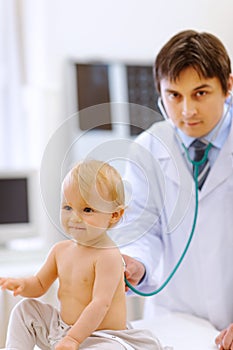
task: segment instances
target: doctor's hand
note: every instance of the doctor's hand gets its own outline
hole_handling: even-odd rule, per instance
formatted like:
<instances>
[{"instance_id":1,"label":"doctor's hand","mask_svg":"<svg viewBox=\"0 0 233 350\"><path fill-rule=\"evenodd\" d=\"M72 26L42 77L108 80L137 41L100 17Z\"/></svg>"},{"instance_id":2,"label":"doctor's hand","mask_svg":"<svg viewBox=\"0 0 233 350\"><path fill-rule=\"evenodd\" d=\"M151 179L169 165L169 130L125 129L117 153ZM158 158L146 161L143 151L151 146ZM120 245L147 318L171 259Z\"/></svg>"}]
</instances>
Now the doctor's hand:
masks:
<instances>
[{"instance_id":1,"label":"doctor's hand","mask_svg":"<svg viewBox=\"0 0 233 350\"><path fill-rule=\"evenodd\" d=\"M215 342L219 349L222 350L233 350L233 323L229 325L229 327L220 332L220 334L216 337Z\"/></svg>"},{"instance_id":2,"label":"doctor's hand","mask_svg":"<svg viewBox=\"0 0 233 350\"><path fill-rule=\"evenodd\" d=\"M135 259L127 255L123 255L123 259L124 259L126 265L125 272L125 276L129 283L135 286L140 282L145 273L145 267L142 263ZM128 291L129 289L128 285L127 287L126 285L125 290Z\"/></svg>"}]
</instances>

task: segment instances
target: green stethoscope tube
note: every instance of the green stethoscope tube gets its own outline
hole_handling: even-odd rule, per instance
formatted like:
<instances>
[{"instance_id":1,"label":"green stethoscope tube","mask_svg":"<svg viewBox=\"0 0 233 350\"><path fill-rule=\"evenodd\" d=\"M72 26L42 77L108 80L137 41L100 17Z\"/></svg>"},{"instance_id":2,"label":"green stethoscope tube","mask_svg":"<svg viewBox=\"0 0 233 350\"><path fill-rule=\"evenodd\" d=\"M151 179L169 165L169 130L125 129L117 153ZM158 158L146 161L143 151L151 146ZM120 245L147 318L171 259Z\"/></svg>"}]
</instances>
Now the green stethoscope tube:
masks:
<instances>
[{"instance_id":1,"label":"green stethoscope tube","mask_svg":"<svg viewBox=\"0 0 233 350\"><path fill-rule=\"evenodd\" d=\"M199 161L194 161L191 159L187 149L182 142L182 145L184 149L189 162L191 162L194 167L194 171L195 193L195 208L193 222L191 231L187 243L181 256L174 268L171 272L170 274L161 286L155 290L151 292L147 293L142 292L138 290L132 285L129 282L125 276L125 282L128 287L135 293L141 296L147 297L155 295L162 291L167 285L173 277L177 270L181 264L188 250L193 237L196 226L198 211L198 172L199 166L205 162L208 156L209 151L213 144L209 143L205 151L203 158Z\"/></svg>"}]
</instances>

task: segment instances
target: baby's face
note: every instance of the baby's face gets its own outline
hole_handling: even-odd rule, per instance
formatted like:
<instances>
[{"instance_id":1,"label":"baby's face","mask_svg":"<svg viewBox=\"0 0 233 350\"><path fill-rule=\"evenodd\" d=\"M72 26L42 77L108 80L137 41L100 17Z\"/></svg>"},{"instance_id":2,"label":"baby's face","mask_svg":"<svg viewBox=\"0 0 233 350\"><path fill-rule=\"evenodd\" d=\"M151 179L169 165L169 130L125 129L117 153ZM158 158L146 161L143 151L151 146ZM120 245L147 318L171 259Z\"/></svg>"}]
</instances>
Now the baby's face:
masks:
<instances>
[{"instance_id":1,"label":"baby's face","mask_svg":"<svg viewBox=\"0 0 233 350\"><path fill-rule=\"evenodd\" d=\"M70 176L67 176L63 183L63 188L60 218L61 216L61 223L64 231L78 242L87 245L92 245L98 242L106 232L112 221L113 213L109 211L109 202L104 200L99 194L98 192L93 189L86 200L82 197L78 185L71 180Z\"/></svg>"}]
</instances>

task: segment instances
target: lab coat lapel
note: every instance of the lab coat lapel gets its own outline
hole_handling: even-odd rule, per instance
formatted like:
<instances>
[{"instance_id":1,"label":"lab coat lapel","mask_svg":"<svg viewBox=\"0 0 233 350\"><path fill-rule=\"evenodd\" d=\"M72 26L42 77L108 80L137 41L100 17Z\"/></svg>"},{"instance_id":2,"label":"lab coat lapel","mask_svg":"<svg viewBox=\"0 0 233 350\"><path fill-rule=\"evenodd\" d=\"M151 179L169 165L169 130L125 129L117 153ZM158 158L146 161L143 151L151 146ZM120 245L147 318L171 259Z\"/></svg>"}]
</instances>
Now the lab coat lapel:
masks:
<instances>
[{"instance_id":1,"label":"lab coat lapel","mask_svg":"<svg viewBox=\"0 0 233 350\"><path fill-rule=\"evenodd\" d=\"M186 211L194 190L194 184L192 176L188 168L184 157L182 153L174 131L174 128L168 123L161 122L156 129L156 135L160 142L156 143L157 155L159 154L158 158L165 178L165 185L172 189L171 196L175 197L175 207L173 204L169 215L169 219L166 228L167 232L172 232L177 225L183 218L184 212ZM167 198L168 202L173 199Z\"/></svg>"},{"instance_id":2,"label":"lab coat lapel","mask_svg":"<svg viewBox=\"0 0 233 350\"><path fill-rule=\"evenodd\" d=\"M163 151L160 150L159 160L164 171L165 176L169 178L171 181L179 186L182 185L183 188L189 191L194 185L192 175L188 168L186 163L185 158L180 149L181 145L180 146L178 142L173 127L168 123L161 122L159 128L158 126L156 132L158 138L162 140L162 142L167 146L163 148Z\"/></svg>"},{"instance_id":3,"label":"lab coat lapel","mask_svg":"<svg viewBox=\"0 0 233 350\"><path fill-rule=\"evenodd\" d=\"M192 175L187 166L184 156L180 150L180 146L177 141L173 127L169 123L162 122L157 125L156 132L158 139L161 139L162 143L166 145L159 153L159 159L165 175L174 183L178 185L178 187L181 183L183 188L189 191L194 188L194 183ZM233 166L233 123L228 137L213 166L201 191L199 191L199 198L202 199L230 176L232 176Z\"/></svg>"},{"instance_id":4,"label":"lab coat lapel","mask_svg":"<svg viewBox=\"0 0 233 350\"><path fill-rule=\"evenodd\" d=\"M233 176L233 122L231 128L231 129L228 137L215 162L200 193L200 199L207 195L217 187L230 176Z\"/></svg>"}]
</instances>

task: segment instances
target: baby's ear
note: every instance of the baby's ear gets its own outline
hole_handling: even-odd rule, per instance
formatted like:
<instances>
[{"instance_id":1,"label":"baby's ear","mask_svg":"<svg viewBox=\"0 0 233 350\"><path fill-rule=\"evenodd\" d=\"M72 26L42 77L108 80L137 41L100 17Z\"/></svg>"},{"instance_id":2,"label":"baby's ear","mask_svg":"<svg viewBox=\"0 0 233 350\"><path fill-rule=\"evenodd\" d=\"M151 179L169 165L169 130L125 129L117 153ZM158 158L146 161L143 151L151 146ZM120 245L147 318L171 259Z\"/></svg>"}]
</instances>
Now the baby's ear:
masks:
<instances>
[{"instance_id":1,"label":"baby's ear","mask_svg":"<svg viewBox=\"0 0 233 350\"><path fill-rule=\"evenodd\" d=\"M112 217L110 221L111 223L112 224L117 223L120 219L124 213L124 209L122 208L112 213Z\"/></svg>"}]
</instances>

